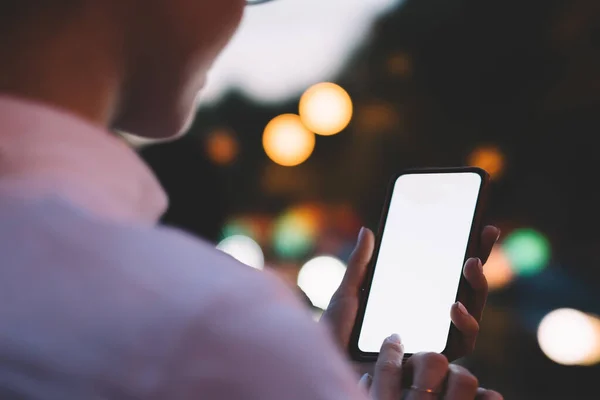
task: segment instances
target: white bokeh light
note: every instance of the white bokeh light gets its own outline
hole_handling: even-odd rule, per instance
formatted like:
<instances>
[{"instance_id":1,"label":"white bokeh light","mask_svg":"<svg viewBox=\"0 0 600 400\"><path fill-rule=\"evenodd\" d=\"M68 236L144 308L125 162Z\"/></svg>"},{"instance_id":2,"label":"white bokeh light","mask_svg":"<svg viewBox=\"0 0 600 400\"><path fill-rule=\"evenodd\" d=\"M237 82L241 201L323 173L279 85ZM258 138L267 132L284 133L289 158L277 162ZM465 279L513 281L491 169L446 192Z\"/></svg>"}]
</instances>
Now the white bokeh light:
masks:
<instances>
[{"instance_id":1,"label":"white bokeh light","mask_svg":"<svg viewBox=\"0 0 600 400\"><path fill-rule=\"evenodd\" d=\"M548 358L559 364L568 365L591 365L600 362L600 320L577 310L564 308L553 311L544 317L539 326L537 336L540 348Z\"/></svg>"},{"instance_id":2,"label":"white bokeh light","mask_svg":"<svg viewBox=\"0 0 600 400\"><path fill-rule=\"evenodd\" d=\"M238 88L255 100L265 102L282 101L301 94L306 88L316 83L333 78L344 66L352 54L367 38L372 25L379 16L403 1L399 0L280 0L268 4L247 9L241 26L232 41L216 62L209 76L208 82L199 99L200 104L218 101L229 89Z\"/></svg>"},{"instance_id":3,"label":"white bokeh light","mask_svg":"<svg viewBox=\"0 0 600 400\"><path fill-rule=\"evenodd\" d=\"M308 261L301 269L298 276L298 285L310 299L314 306L323 309L327 308L329 302L332 296L339 286L342 280L346 270L345 264L335 257L327 256L321 256Z\"/></svg>"},{"instance_id":4,"label":"white bokeh light","mask_svg":"<svg viewBox=\"0 0 600 400\"><path fill-rule=\"evenodd\" d=\"M217 245L217 249L226 253L233 257L242 263L256 269L262 270L264 267L264 256L261 247L252 239L246 236L240 235L237 235L226 238Z\"/></svg>"}]
</instances>

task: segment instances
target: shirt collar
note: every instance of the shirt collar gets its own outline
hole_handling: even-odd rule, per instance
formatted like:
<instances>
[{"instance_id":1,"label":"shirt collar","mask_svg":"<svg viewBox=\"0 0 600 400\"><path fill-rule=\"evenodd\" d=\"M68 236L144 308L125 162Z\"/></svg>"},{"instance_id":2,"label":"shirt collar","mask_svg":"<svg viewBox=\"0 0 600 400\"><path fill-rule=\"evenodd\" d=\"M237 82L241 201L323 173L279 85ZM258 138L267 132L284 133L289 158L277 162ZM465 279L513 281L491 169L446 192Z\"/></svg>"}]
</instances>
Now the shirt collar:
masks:
<instances>
[{"instance_id":1,"label":"shirt collar","mask_svg":"<svg viewBox=\"0 0 600 400\"><path fill-rule=\"evenodd\" d=\"M155 223L167 208L167 197L154 175L132 148L114 134L66 112L44 105L10 97L0 96L0 188L11 187L11 193L25 194L30 197L57 195L92 213L117 220Z\"/></svg>"}]
</instances>

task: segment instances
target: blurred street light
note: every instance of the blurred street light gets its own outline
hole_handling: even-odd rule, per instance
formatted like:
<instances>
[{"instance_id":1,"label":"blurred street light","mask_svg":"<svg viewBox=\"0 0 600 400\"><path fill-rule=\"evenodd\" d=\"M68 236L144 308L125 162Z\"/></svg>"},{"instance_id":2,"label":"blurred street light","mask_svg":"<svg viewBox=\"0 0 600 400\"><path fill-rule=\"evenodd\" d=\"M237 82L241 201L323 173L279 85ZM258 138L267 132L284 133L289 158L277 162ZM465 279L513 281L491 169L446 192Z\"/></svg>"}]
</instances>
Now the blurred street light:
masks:
<instances>
[{"instance_id":1,"label":"blurred street light","mask_svg":"<svg viewBox=\"0 0 600 400\"><path fill-rule=\"evenodd\" d=\"M320 220L319 210L313 207L304 206L306 207L297 207L287 211L276 221L273 234L273 247L278 256L284 259L299 259L305 256L313 248L319 228Z\"/></svg>"},{"instance_id":2,"label":"blurred street light","mask_svg":"<svg viewBox=\"0 0 600 400\"><path fill-rule=\"evenodd\" d=\"M273 119L266 127L263 136L263 146L266 153L272 161L280 165L290 167L299 165L308 159L314 150L315 144L315 135L304 126L299 116L292 114L284 114Z\"/></svg>"},{"instance_id":3,"label":"blurred street light","mask_svg":"<svg viewBox=\"0 0 600 400\"><path fill-rule=\"evenodd\" d=\"M305 92L301 98L299 106L299 113L303 123L310 130L320 135L329 136L337 134L346 128L352 119L353 111L353 106L352 101L349 95L344 89L337 85L332 83L321 83L311 87Z\"/></svg>"},{"instance_id":4,"label":"blurred street light","mask_svg":"<svg viewBox=\"0 0 600 400\"><path fill-rule=\"evenodd\" d=\"M209 134L206 140L206 151L208 156L212 162L218 165L227 165L233 163L239 152L239 146L237 141L233 134L228 129L217 129Z\"/></svg>"},{"instance_id":5,"label":"blurred street light","mask_svg":"<svg viewBox=\"0 0 600 400\"><path fill-rule=\"evenodd\" d=\"M240 235L234 235L236 236L231 236L223 240L217 245L217 249L233 257L242 263L256 269L262 270L264 267L264 256L261 248L254 240L246 236Z\"/></svg>"},{"instance_id":6,"label":"blurred street light","mask_svg":"<svg viewBox=\"0 0 600 400\"><path fill-rule=\"evenodd\" d=\"M545 316L539 326L537 336L540 347L547 357L557 363L565 365L580 365L587 366L600 363L600 321L597 317L588 315L580 311L572 309L558 309Z\"/></svg>"},{"instance_id":7,"label":"blurred street light","mask_svg":"<svg viewBox=\"0 0 600 400\"><path fill-rule=\"evenodd\" d=\"M510 265L510 261L501 246L496 245L493 249L484 267L484 273L487 279L489 287L491 291L503 288L511 282L514 277L514 273Z\"/></svg>"},{"instance_id":8,"label":"blurred street light","mask_svg":"<svg viewBox=\"0 0 600 400\"><path fill-rule=\"evenodd\" d=\"M499 148L492 146L485 147L481 147L476 149L469 155L468 162L469 165L481 168L487 171L492 178L499 178L503 172L505 165L505 160L503 155Z\"/></svg>"},{"instance_id":9,"label":"blurred street light","mask_svg":"<svg viewBox=\"0 0 600 400\"><path fill-rule=\"evenodd\" d=\"M301 269L298 276L298 285L307 295L315 307L326 309L332 296L342 280L346 270L346 265L336 258L329 256L321 256L308 261Z\"/></svg>"},{"instance_id":10,"label":"blurred street light","mask_svg":"<svg viewBox=\"0 0 600 400\"><path fill-rule=\"evenodd\" d=\"M551 249L548 240L540 233L532 229L520 229L510 234L505 240L502 245L503 250L510 262L512 270L518 275L530 276L539 272L545 268L550 260Z\"/></svg>"}]
</instances>

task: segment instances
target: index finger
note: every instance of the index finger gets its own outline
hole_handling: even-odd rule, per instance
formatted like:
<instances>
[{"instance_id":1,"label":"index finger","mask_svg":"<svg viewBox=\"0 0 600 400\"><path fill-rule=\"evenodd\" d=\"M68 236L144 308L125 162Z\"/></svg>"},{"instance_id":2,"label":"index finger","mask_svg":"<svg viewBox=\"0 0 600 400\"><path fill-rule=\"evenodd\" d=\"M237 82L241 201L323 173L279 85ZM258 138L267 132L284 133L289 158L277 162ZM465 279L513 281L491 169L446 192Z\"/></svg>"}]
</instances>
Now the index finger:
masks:
<instances>
[{"instance_id":1,"label":"index finger","mask_svg":"<svg viewBox=\"0 0 600 400\"><path fill-rule=\"evenodd\" d=\"M480 320L487 300L488 288L487 280L483 272L483 265L487 261L492 250L500 235L500 230L493 226L486 226L483 230L481 236L478 254L479 258L469 259L466 263L463 274L473 290L473 297L462 299L470 314L478 321Z\"/></svg>"},{"instance_id":2,"label":"index finger","mask_svg":"<svg viewBox=\"0 0 600 400\"><path fill-rule=\"evenodd\" d=\"M501 231L496 227L491 225L487 225L483 230L481 234L480 243L478 252L478 256L481 260L484 265L486 262L495 244L499 238Z\"/></svg>"},{"instance_id":3,"label":"index finger","mask_svg":"<svg viewBox=\"0 0 600 400\"><path fill-rule=\"evenodd\" d=\"M488 285L487 280L483 272L483 268L482 261L478 258L470 258L465 264L463 273L472 290L472 294L469 296L464 295L462 300L468 311L478 322L480 320L487 301L488 291Z\"/></svg>"},{"instance_id":4,"label":"index finger","mask_svg":"<svg viewBox=\"0 0 600 400\"><path fill-rule=\"evenodd\" d=\"M372 396L374 400L396 400L400 398L401 394L402 364L404 353L404 348L398 335L392 335L384 341L377 361L375 367L375 371L371 387Z\"/></svg>"}]
</instances>

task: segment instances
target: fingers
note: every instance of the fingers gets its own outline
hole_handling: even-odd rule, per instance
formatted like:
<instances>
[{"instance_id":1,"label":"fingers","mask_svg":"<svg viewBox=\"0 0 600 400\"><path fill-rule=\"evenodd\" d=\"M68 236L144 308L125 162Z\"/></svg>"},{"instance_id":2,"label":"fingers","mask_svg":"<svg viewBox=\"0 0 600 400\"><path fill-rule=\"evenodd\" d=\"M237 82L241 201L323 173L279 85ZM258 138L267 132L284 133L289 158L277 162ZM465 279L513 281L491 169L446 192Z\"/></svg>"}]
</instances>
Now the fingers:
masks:
<instances>
[{"instance_id":1,"label":"fingers","mask_svg":"<svg viewBox=\"0 0 600 400\"><path fill-rule=\"evenodd\" d=\"M396 400L400 398L401 394L402 362L404 354L404 348L398 335L392 335L384 341L377 361L375 366L375 370L371 387L371 395L374 400Z\"/></svg>"},{"instance_id":2,"label":"fingers","mask_svg":"<svg viewBox=\"0 0 600 400\"><path fill-rule=\"evenodd\" d=\"M431 400L436 397L435 393L441 391L448 373L449 363L445 356L435 353L420 353L412 356L409 361L413 371L413 385L406 398L410 400Z\"/></svg>"},{"instance_id":3,"label":"fingers","mask_svg":"<svg viewBox=\"0 0 600 400\"><path fill-rule=\"evenodd\" d=\"M482 388L478 388L477 393L476 400L504 400L504 397L499 393L491 390L487 390Z\"/></svg>"},{"instance_id":4,"label":"fingers","mask_svg":"<svg viewBox=\"0 0 600 400\"><path fill-rule=\"evenodd\" d=\"M473 351L480 328L479 324L475 318L471 316L463 304L458 302L451 307L451 319L454 324L461 333L464 345L467 352Z\"/></svg>"},{"instance_id":5,"label":"fingers","mask_svg":"<svg viewBox=\"0 0 600 400\"><path fill-rule=\"evenodd\" d=\"M488 290L488 283L483 271L483 266L488 259L493 248L500 236L500 230L493 226L487 226L482 230L479 252L479 258L472 258L466 261L463 273L474 292L474 296L472 300L468 302L467 307L470 313L476 321L480 321L487 300Z\"/></svg>"},{"instance_id":6,"label":"fingers","mask_svg":"<svg viewBox=\"0 0 600 400\"><path fill-rule=\"evenodd\" d=\"M450 400L473 400L477 394L479 384L477 378L466 369L460 366L453 364L449 366L449 370L446 393L443 399Z\"/></svg>"},{"instance_id":7,"label":"fingers","mask_svg":"<svg viewBox=\"0 0 600 400\"><path fill-rule=\"evenodd\" d=\"M468 309L470 314L478 321L480 320L487 300L488 290L488 283L483 271L482 261L477 258L469 258L465 264L463 273L466 279L473 291L473 297Z\"/></svg>"},{"instance_id":8,"label":"fingers","mask_svg":"<svg viewBox=\"0 0 600 400\"><path fill-rule=\"evenodd\" d=\"M493 247L499 238L501 232L497 227L493 226L486 226L483 230L481 236L478 256L482 261L483 264L485 264L491 252Z\"/></svg>"},{"instance_id":9,"label":"fingers","mask_svg":"<svg viewBox=\"0 0 600 400\"><path fill-rule=\"evenodd\" d=\"M473 351L479 331L479 323L487 300L488 292L488 284L484 274L481 260L477 258L471 258L466 261L463 273L473 292L473 296L468 297L468 306L460 302L455 303L451 309L451 318L453 323L461 333L461 356Z\"/></svg>"},{"instance_id":10,"label":"fingers","mask_svg":"<svg viewBox=\"0 0 600 400\"><path fill-rule=\"evenodd\" d=\"M345 275L337 294L340 295L348 294L355 295L362 284L370 261L374 250L375 242L375 238L373 232L367 228L362 228L359 234L358 241L356 246L350 257Z\"/></svg>"}]
</instances>

